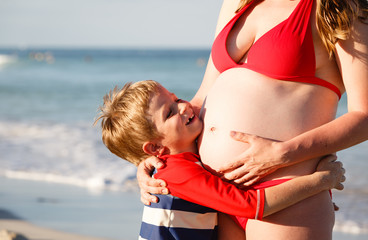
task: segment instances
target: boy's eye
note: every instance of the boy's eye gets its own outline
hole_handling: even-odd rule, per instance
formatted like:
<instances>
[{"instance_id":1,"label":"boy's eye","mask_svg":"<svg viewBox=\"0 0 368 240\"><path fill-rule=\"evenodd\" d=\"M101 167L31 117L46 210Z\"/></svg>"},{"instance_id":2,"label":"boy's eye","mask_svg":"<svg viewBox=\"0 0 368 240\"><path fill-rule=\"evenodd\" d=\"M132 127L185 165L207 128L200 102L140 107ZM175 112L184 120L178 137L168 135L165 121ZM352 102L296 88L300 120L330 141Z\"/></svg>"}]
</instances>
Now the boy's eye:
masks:
<instances>
[{"instance_id":1,"label":"boy's eye","mask_svg":"<svg viewBox=\"0 0 368 240\"><path fill-rule=\"evenodd\" d=\"M173 115L173 111L170 109L167 115L167 118L169 118ZM179 103L183 100L178 98L174 101L177 103Z\"/></svg>"}]
</instances>

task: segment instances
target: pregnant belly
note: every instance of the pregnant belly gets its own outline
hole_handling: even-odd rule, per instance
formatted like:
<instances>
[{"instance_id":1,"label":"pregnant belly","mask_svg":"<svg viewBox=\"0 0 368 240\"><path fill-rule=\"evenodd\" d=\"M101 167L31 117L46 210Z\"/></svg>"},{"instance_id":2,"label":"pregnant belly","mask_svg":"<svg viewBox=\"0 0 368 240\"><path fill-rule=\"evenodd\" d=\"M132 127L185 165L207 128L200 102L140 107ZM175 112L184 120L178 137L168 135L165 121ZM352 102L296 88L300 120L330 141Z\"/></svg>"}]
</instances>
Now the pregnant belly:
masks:
<instances>
[{"instance_id":1,"label":"pregnant belly","mask_svg":"<svg viewBox=\"0 0 368 240\"><path fill-rule=\"evenodd\" d=\"M334 119L336 111L337 100L335 95L322 87L292 82L282 81L272 79L246 69L237 68L226 71L218 78L208 95L202 109L201 116L204 122L204 129L199 141L199 151L202 161L208 170L215 174L220 167L246 150L249 146L245 143L233 140L230 136L231 130L249 133L280 141L284 141ZM279 170L267 178L291 177L306 174L313 171L318 160L306 161L301 164Z\"/></svg>"}]
</instances>

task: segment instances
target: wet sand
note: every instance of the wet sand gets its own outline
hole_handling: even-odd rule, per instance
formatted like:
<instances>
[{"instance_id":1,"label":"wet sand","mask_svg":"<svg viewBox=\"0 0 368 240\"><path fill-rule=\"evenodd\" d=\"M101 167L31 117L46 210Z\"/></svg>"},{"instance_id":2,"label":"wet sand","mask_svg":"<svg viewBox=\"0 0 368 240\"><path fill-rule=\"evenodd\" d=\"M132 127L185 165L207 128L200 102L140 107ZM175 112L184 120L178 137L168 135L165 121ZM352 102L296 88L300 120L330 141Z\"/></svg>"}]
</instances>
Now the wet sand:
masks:
<instances>
[{"instance_id":1,"label":"wet sand","mask_svg":"<svg viewBox=\"0 0 368 240\"><path fill-rule=\"evenodd\" d=\"M21 219L14 215L10 212L6 210L0 209L0 240L6 239L6 233L15 233L18 237L14 239L45 240L103 240L107 240L109 239L98 238L68 233L47 228L37 226Z\"/></svg>"}]
</instances>

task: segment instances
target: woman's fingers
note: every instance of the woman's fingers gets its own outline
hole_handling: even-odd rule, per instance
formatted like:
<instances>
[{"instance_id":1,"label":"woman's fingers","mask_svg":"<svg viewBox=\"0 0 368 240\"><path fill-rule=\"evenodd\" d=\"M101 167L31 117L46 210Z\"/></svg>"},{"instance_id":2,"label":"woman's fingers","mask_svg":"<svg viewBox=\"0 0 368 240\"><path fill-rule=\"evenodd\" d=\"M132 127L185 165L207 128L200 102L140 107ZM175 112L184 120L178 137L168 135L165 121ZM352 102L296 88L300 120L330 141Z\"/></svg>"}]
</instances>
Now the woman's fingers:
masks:
<instances>
[{"instance_id":1,"label":"woman's fingers","mask_svg":"<svg viewBox=\"0 0 368 240\"><path fill-rule=\"evenodd\" d=\"M156 168L156 169L160 169L160 168L164 167L164 163L158 158L154 156L151 156L140 163L141 166L143 163L143 167L146 169L152 170L151 171Z\"/></svg>"},{"instance_id":2,"label":"woman's fingers","mask_svg":"<svg viewBox=\"0 0 368 240\"><path fill-rule=\"evenodd\" d=\"M255 174L251 171L250 172L246 170L245 171L245 167L241 168L239 168L234 170L230 172L224 173L222 177L221 176L222 179L240 187L246 187L251 185L257 182L261 177Z\"/></svg>"},{"instance_id":3,"label":"woman's fingers","mask_svg":"<svg viewBox=\"0 0 368 240\"><path fill-rule=\"evenodd\" d=\"M165 181L164 181L160 179L156 179L152 178L147 182L146 183L146 187L144 190L152 194L168 194L168 188L167 190L166 185Z\"/></svg>"},{"instance_id":4,"label":"woman's fingers","mask_svg":"<svg viewBox=\"0 0 368 240\"><path fill-rule=\"evenodd\" d=\"M156 196L149 194L149 193L142 190L141 191L141 202L146 205L150 205L152 203L150 202L155 203L159 202L158 201L158 198Z\"/></svg>"},{"instance_id":5,"label":"woman's fingers","mask_svg":"<svg viewBox=\"0 0 368 240\"><path fill-rule=\"evenodd\" d=\"M150 194L168 194L169 192L167 188L166 187L165 188L166 184L163 180L150 178L150 179L142 184L143 183L140 184L141 188L141 202L145 204L146 205L150 205L151 202L156 203L158 202L158 197Z\"/></svg>"},{"instance_id":6,"label":"woman's fingers","mask_svg":"<svg viewBox=\"0 0 368 240\"><path fill-rule=\"evenodd\" d=\"M222 172L222 177L228 181L232 181L236 179L240 178L249 173L249 171L247 171L243 165L235 166L235 165L231 167L233 168L227 168L227 169L223 171L219 171L221 174Z\"/></svg>"},{"instance_id":7,"label":"woman's fingers","mask_svg":"<svg viewBox=\"0 0 368 240\"><path fill-rule=\"evenodd\" d=\"M244 165L245 164L245 160L235 160L231 162L223 165L223 166L218 169L219 174L220 173L224 173L223 174L231 172L236 170L237 169L238 169Z\"/></svg>"},{"instance_id":8,"label":"woman's fingers","mask_svg":"<svg viewBox=\"0 0 368 240\"><path fill-rule=\"evenodd\" d=\"M234 140L239 141L246 143L250 143L256 136L254 135L241 132L234 131L230 131L230 135Z\"/></svg>"},{"instance_id":9,"label":"woman's fingers","mask_svg":"<svg viewBox=\"0 0 368 240\"><path fill-rule=\"evenodd\" d=\"M158 187L161 186L165 187L166 183L162 180L158 180L152 181L151 175L154 169L157 168L161 168L164 166L163 162L159 159L155 157L152 156L143 161L138 165L137 172L137 177L139 184L141 188L145 186L146 185L150 185L154 187Z\"/></svg>"},{"instance_id":10,"label":"woman's fingers","mask_svg":"<svg viewBox=\"0 0 368 240\"><path fill-rule=\"evenodd\" d=\"M262 177L256 176L251 176L251 177L239 179L240 180L236 180L233 182L236 182L240 189L241 188L245 188L250 186L258 182L261 178Z\"/></svg>"},{"instance_id":11,"label":"woman's fingers","mask_svg":"<svg viewBox=\"0 0 368 240\"><path fill-rule=\"evenodd\" d=\"M140 163L137 170L137 178L141 191L141 202L148 206L152 202L158 202L158 198L152 194L168 194L169 192L166 186L166 182L160 179L155 179L151 177L152 173L155 168L162 168L164 165L161 160L155 157L150 157Z\"/></svg>"}]
</instances>

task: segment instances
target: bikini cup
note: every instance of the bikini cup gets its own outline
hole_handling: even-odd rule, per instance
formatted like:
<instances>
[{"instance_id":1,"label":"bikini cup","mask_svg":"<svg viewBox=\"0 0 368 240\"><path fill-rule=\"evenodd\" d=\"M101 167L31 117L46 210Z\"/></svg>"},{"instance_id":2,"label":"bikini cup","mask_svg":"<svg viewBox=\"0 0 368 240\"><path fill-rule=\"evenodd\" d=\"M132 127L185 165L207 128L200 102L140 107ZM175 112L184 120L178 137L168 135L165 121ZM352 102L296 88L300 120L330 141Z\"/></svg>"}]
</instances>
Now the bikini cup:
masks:
<instances>
[{"instance_id":1,"label":"bikini cup","mask_svg":"<svg viewBox=\"0 0 368 240\"><path fill-rule=\"evenodd\" d=\"M279 80L301 82L323 86L335 92L340 99L342 93L336 86L322 79L315 77L315 70L316 66L314 48L312 33L309 21L313 5L313 1L307 0L301 0L288 18L283 21L268 31L255 42L247 52L247 63L236 63L230 56L227 51L226 44L229 33L239 18L254 4L259 0L254 0L233 17L218 35L213 44L212 49L212 59L216 68L221 72L231 68L240 67L246 68L273 78Z\"/></svg>"}]
</instances>

